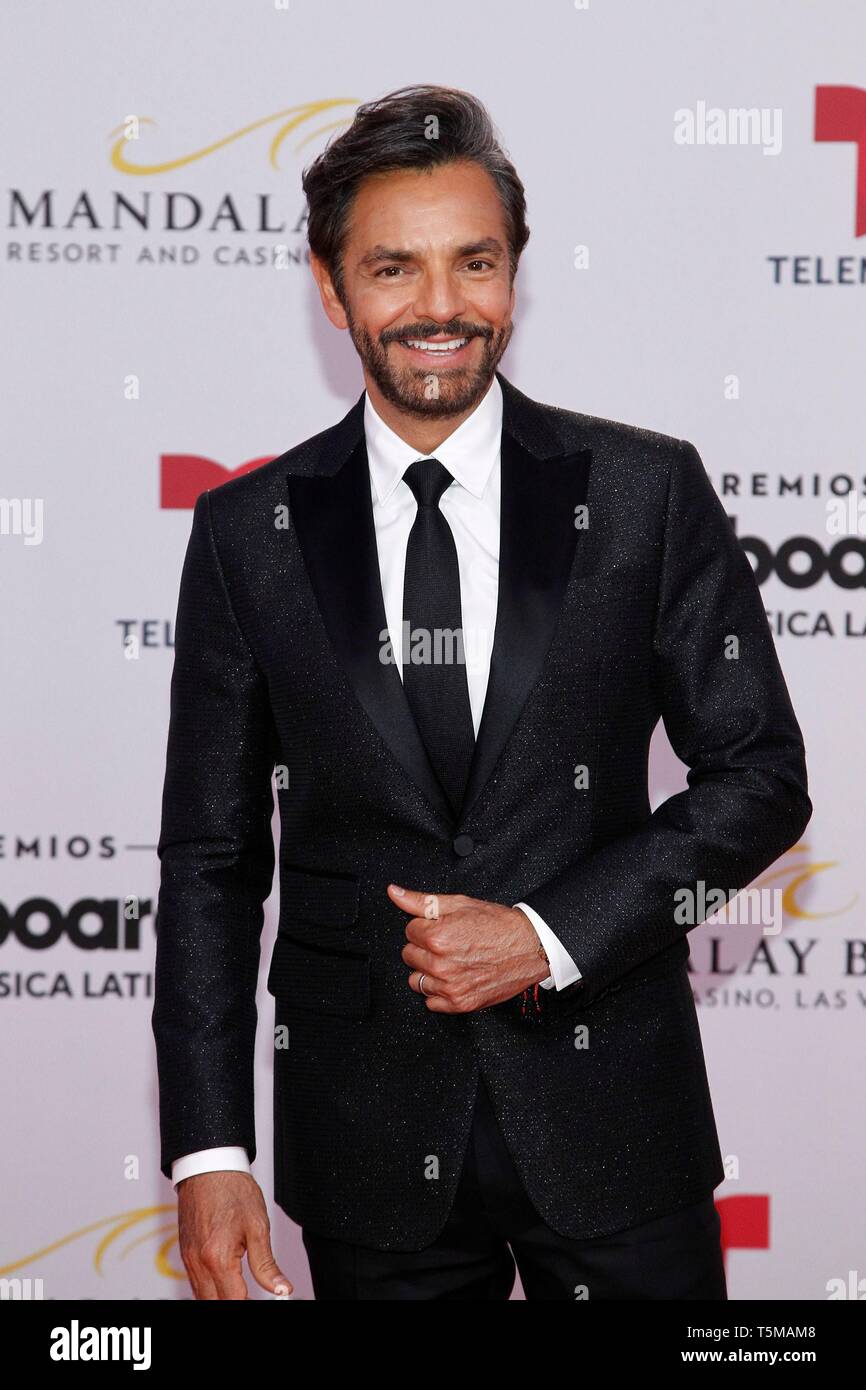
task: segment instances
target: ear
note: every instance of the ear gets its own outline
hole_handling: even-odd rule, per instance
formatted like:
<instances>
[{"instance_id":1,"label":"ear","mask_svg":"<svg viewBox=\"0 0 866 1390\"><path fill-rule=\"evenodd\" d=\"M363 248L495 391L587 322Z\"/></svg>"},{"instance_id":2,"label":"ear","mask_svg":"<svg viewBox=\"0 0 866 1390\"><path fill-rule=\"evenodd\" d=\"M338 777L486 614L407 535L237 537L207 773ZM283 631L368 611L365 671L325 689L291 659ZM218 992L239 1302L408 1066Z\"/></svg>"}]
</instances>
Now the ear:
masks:
<instances>
[{"instance_id":1,"label":"ear","mask_svg":"<svg viewBox=\"0 0 866 1390\"><path fill-rule=\"evenodd\" d=\"M311 270L316 281L324 310L331 323L337 328L346 329L348 325L345 311L335 291L329 270L321 260L311 252L310 259Z\"/></svg>"}]
</instances>

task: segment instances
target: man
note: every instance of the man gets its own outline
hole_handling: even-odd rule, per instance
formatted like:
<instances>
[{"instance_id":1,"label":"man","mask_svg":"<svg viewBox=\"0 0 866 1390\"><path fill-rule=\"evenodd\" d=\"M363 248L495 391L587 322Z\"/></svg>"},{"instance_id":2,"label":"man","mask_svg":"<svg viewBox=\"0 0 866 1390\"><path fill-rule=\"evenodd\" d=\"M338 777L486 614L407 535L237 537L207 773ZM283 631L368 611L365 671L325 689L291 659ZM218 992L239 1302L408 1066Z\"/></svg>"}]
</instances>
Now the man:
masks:
<instances>
[{"instance_id":1,"label":"man","mask_svg":"<svg viewBox=\"0 0 866 1390\"><path fill-rule=\"evenodd\" d=\"M449 89L422 86L358 108L354 123L305 173L313 272L329 321L352 334L366 390L340 423L198 500L181 584L163 809L155 1009L164 1172L178 1187L181 1251L197 1298L246 1298L242 1261L271 1293L291 1287L272 1259L265 1201L254 1179L253 1061L262 905L273 884L272 777L280 806L280 917L267 987L275 997L275 1201L301 1226L317 1299L507 1299L517 1265L528 1299L726 1298L713 1190L724 1177L687 965L688 943L675 893L744 887L799 837L811 814L802 743L750 567L691 443L531 401L496 370L512 331L517 262L528 237L523 188L476 99ZM660 716L690 784L650 814L647 748Z\"/></svg>"}]
</instances>

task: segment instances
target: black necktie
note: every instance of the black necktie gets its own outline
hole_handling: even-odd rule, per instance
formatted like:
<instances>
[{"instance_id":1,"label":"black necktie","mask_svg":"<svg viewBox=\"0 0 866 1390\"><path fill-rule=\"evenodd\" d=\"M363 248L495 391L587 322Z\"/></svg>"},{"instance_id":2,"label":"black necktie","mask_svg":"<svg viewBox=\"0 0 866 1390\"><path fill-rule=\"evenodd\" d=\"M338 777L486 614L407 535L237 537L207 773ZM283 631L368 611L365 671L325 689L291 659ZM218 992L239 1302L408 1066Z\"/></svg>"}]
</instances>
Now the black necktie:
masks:
<instances>
[{"instance_id":1,"label":"black necktie","mask_svg":"<svg viewBox=\"0 0 866 1390\"><path fill-rule=\"evenodd\" d=\"M431 762L454 811L458 817L467 782L475 741L465 662L458 560L453 534L439 507L439 500L454 478L436 458L417 459L402 475L416 498L418 509L407 543L403 603L403 679L406 696Z\"/></svg>"}]
</instances>

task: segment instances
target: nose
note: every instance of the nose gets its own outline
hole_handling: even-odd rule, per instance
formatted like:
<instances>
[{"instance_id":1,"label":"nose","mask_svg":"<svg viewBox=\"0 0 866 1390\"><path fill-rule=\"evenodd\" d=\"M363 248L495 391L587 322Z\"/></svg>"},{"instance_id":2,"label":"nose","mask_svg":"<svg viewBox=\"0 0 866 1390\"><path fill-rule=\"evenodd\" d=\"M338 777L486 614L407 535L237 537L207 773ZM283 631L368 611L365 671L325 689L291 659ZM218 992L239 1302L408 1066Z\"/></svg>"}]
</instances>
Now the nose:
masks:
<instances>
[{"instance_id":1,"label":"nose","mask_svg":"<svg viewBox=\"0 0 866 1390\"><path fill-rule=\"evenodd\" d=\"M466 299L459 277L447 270L428 272L421 281L413 305L413 312L419 320L444 324L463 315L466 309Z\"/></svg>"}]
</instances>

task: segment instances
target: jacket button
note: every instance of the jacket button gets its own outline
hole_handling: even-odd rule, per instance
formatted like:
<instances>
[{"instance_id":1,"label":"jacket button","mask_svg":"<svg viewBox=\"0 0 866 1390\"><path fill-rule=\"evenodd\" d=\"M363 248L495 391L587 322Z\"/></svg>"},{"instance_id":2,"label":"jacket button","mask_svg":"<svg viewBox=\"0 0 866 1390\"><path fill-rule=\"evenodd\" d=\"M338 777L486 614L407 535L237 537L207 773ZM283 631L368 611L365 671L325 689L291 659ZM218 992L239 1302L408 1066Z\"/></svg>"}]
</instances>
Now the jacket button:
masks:
<instances>
[{"instance_id":1,"label":"jacket button","mask_svg":"<svg viewBox=\"0 0 866 1390\"><path fill-rule=\"evenodd\" d=\"M453 848L456 854L461 857L465 857L469 855L474 851L475 845L473 838L469 834L461 833L456 836L453 840Z\"/></svg>"}]
</instances>

